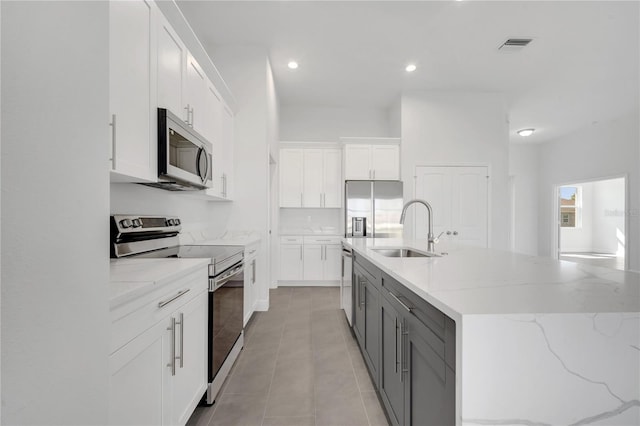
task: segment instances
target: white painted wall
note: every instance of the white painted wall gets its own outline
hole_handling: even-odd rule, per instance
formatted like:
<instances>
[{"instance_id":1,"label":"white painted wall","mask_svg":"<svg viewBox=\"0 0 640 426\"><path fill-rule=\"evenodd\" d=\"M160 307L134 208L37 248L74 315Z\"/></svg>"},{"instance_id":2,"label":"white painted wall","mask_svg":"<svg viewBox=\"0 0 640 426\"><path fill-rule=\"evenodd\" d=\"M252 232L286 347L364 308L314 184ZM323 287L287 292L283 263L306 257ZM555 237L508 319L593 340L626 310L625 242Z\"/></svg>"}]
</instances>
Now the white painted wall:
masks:
<instances>
[{"instance_id":1,"label":"white painted wall","mask_svg":"<svg viewBox=\"0 0 640 426\"><path fill-rule=\"evenodd\" d=\"M538 205L537 201L538 193L538 171L539 167L538 154L538 146L533 144L509 144L509 174L512 178L514 187L514 197L512 204L515 210L512 214L511 223L514 235L512 237L514 244L511 250L519 253L531 255L537 255L538 251Z\"/></svg>"},{"instance_id":2,"label":"white painted wall","mask_svg":"<svg viewBox=\"0 0 640 426\"><path fill-rule=\"evenodd\" d=\"M230 230L251 230L256 232L262 237L257 267L260 272L257 278L258 300L257 310L268 310L269 298L269 276L267 275L269 262L269 243L268 236L269 226L270 180L269 159L270 143L277 138L274 122L279 113L269 110L277 106L267 53L263 48L250 46L225 46L212 48L212 58L237 100L237 112L235 118L234 172L235 176L234 201L228 225Z\"/></svg>"},{"instance_id":3,"label":"white painted wall","mask_svg":"<svg viewBox=\"0 0 640 426\"><path fill-rule=\"evenodd\" d=\"M398 99L392 104L388 110L389 122L389 132L392 137L396 137L401 138L402 124L402 119L401 121L402 113L402 98L398 96Z\"/></svg>"},{"instance_id":4,"label":"white painted wall","mask_svg":"<svg viewBox=\"0 0 640 426\"><path fill-rule=\"evenodd\" d=\"M498 94L487 93L439 92L416 91L403 93L401 109L402 136L401 151L402 177L404 184L404 200L413 198L415 165L445 165L450 164L489 165L491 174L489 191L490 217L489 246L495 248L508 248L509 215L507 190L508 178L508 132L506 120L506 108L503 98ZM412 217L408 216L405 225L406 235L412 235ZM415 209L409 209L410 216Z\"/></svg>"},{"instance_id":5,"label":"white painted wall","mask_svg":"<svg viewBox=\"0 0 640 426\"><path fill-rule=\"evenodd\" d=\"M390 137L389 122L389 113L386 109L370 108L343 108L300 106L287 105L281 107L280 126L280 140L291 141L339 142L339 137L360 137L364 136L377 137Z\"/></svg>"},{"instance_id":6,"label":"white painted wall","mask_svg":"<svg viewBox=\"0 0 640 426\"><path fill-rule=\"evenodd\" d=\"M540 180L538 200L539 254L547 256L551 254L553 239L552 219L554 212L553 203L554 195L553 186L574 182L586 181L628 174L628 183L629 201L626 206L629 223L627 231L630 270L640 270L640 194L638 190L640 183L640 138L638 110L612 121L599 123L562 138L541 145L539 149Z\"/></svg>"},{"instance_id":7,"label":"white painted wall","mask_svg":"<svg viewBox=\"0 0 640 426\"><path fill-rule=\"evenodd\" d=\"M624 212L625 208L625 190L624 179L613 179L600 181L580 183L575 185L582 187L582 226L577 228L561 228L561 248L563 252L583 252L618 253L624 256L625 230ZM620 237L622 246L617 243Z\"/></svg>"},{"instance_id":8,"label":"white painted wall","mask_svg":"<svg viewBox=\"0 0 640 426\"><path fill-rule=\"evenodd\" d=\"M103 425L107 423L109 379L108 349L109 333L108 289L109 273L109 233L106 220L109 209L109 149L108 2L1 2L2 56L2 153L1 157L2 211L2 331L2 424Z\"/></svg>"},{"instance_id":9,"label":"white painted wall","mask_svg":"<svg viewBox=\"0 0 640 426\"><path fill-rule=\"evenodd\" d=\"M279 227L279 192L277 188L279 187L279 172L277 163L279 156L279 136L280 106L270 63L268 60L267 71L267 134L269 150L269 180L270 190L269 209L269 230L268 234L269 242L269 288L273 288L277 287L277 281L279 258L277 231Z\"/></svg>"}]
</instances>

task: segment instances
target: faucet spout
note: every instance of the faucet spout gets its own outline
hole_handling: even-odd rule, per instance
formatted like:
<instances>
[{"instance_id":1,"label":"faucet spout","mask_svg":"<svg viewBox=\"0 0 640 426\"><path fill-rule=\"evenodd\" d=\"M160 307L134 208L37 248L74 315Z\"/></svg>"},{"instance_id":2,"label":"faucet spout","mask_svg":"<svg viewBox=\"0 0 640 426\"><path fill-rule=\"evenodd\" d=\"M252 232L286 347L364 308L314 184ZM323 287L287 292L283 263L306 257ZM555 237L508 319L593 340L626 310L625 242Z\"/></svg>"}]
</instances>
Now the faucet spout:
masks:
<instances>
[{"instance_id":1,"label":"faucet spout","mask_svg":"<svg viewBox=\"0 0 640 426\"><path fill-rule=\"evenodd\" d=\"M400 224L403 224L406 216L406 212L409 206L415 203L423 204L427 208L428 214L428 233L427 237L428 241L428 246L427 250L430 252L435 252L435 244L436 240L433 233L433 214L431 205L427 201L420 199L414 199L407 202L403 207L400 219Z\"/></svg>"}]
</instances>

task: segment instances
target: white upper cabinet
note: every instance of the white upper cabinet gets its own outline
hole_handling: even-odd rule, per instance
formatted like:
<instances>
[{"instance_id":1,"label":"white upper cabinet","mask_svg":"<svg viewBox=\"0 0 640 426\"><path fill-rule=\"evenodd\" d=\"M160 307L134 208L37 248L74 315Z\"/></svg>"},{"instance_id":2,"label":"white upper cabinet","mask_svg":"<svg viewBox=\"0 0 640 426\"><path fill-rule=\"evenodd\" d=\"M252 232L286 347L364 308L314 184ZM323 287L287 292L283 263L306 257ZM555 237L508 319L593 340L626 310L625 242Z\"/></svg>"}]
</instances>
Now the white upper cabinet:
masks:
<instances>
[{"instance_id":1,"label":"white upper cabinet","mask_svg":"<svg viewBox=\"0 0 640 426\"><path fill-rule=\"evenodd\" d=\"M235 135L234 130L235 119L234 114L230 108L224 103L222 113L222 144L224 148L223 157L223 163L218 175L222 178L223 194L224 198L229 199L233 199L233 184L234 144Z\"/></svg>"},{"instance_id":2,"label":"white upper cabinet","mask_svg":"<svg viewBox=\"0 0 640 426\"><path fill-rule=\"evenodd\" d=\"M345 160L345 180L400 180L400 164L399 159L400 147L396 144L361 144L345 144L344 150Z\"/></svg>"},{"instance_id":3,"label":"white upper cabinet","mask_svg":"<svg viewBox=\"0 0 640 426\"><path fill-rule=\"evenodd\" d=\"M343 184L342 177L342 164L341 151L338 149L323 149L323 207L330 208L340 208L342 204L342 188Z\"/></svg>"},{"instance_id":4,"label":"white upper cabinet","mask_svg":"<svg viewBox=\"0 0 640 426\"><path fill-rule=\"evenodd\" d=\"M303 202L302 206L311 208L323 206L323 149L304 149L303 154Z\"/></svg>"},{"instance_id":5,"label":"white upper cabinet","mask_svg":"<svg viewBox=\"0 0 640 426\"><path fill-rule=\"evenodd\" d=\"M303 150L299 148L285 148L280 150L280 207L302 207L303 191Z\"/></svg>"},{"instance_id":6,"label":"white upper cabinet","mask_svg":"<svg viewBox=\"0 0 640 426\"><path fill-rule=\"evenodd\" d=\"M184 108L187 113L187 123L199 133L204 135L206 132L207 120L205 108L208 88L208 80L203 70L193 56L187 51L185 90L185 104Z\"/></svg>"},{"instance_id":7,"label":"white upper cabinet","mask_svg":"<svg viewBox=\"0 0 640 426\"><path fill-rule=\"evenodd\" d=\"M375 180L400 180L399 159L399 145L372 145L371 150L371 158L372 178Z\"/></svg>"},{"instance_id":8,"label":"white upper cabinet","mask_svg":"<svg viewBox=\"0 0 640 426\"><path fill-rule=\"evenodd\" d=\"M341 208L341 153L339 149L327 148L282 148L280 158L280 207L331 208Z\"/></svg>"},{"instance_id":9,"label":"white upper cabinet","mask_svg":"<svg viewBox=\"0 0 640 426\"><path fill-rule=\"evenodd\" d=\"M109 3L110 25L109 65L110 91L110 106L112 135L111 142L111 181L148 182L157 180L155 116L151 114L156 102L154 83L155 79L155 21L158 13L153 2L137 0L128 2L114 1Z\"/></svg>"},{"instance_id":10,"label":"white upper cabinet","mask_svg":"<svg viewBox=\"0 0 640 426\"><path fill-rule=\"evenodd\" d=\"M165 108L186 120L186 111L183 106L182 93L183 92L186 55L186 48L181 40L163 15L159 13L158 32L158 55L157 59L158 63L158 82L157 86L158 98L158 107Z\"/></svg>"}]
</instances>

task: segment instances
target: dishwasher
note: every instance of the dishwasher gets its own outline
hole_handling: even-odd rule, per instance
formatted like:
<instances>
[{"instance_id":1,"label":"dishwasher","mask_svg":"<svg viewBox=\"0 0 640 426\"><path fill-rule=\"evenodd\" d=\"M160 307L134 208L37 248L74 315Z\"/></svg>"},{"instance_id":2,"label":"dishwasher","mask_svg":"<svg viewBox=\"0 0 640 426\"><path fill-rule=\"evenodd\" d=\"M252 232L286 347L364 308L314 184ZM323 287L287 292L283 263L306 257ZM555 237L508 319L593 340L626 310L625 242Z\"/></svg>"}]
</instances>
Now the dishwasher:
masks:
<instances>
[{"instance_id":1,"label":"dishwasher","mask_svg":"<svg viewBox=\"0 0 640 426\"><path fill-rule=\"evenodd\" d=\"M340 291L340 306L344 311L348 322L351 327L352 323L352 252L351 248L342 243L342 265L341 269L342 273Z\"/></svg>"}]
</instances>

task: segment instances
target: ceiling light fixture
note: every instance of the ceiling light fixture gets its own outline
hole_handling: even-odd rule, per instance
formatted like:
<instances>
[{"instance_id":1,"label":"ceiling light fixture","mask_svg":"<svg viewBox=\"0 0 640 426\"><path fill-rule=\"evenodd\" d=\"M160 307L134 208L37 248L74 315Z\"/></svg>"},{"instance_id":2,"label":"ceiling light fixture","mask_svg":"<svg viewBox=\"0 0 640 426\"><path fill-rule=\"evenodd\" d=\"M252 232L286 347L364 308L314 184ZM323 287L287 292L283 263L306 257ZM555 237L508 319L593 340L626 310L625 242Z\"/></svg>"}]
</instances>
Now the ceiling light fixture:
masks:
<instances>
[{"instance_id":1,"label":"ceiling light fixture","mask_svg":"<svg viewBox=\"0 0 640 426\"><path fill-rule=\"evenodd\" d=\"M415 64L410 64L406 66L405 70L408 72L412 72L416 70L417 68Z\"/></svg>"},{"instance_id":2,"label":"ceiling light fixture","mask_svg":"<svg viewBox=\"0 0 640 426\"><path fill-rule=\"evenodd\" d=\"M534 133L535 129L531 128L527 129L522 129L517 131L517 133L521 136L526 137L531 135Z\"/></svg>"},{"instance_id":3,"label":"ceiling light fixture","mask_svg":"<svg viewBox=\"0 0 640 426\"><path fill-rule=\"evenodd\" d=\"M289 67L287 68L293 69L297 69L298 67L298 63L295 61L290 61L287 66Z\"/></svg>"}]
</instances>

